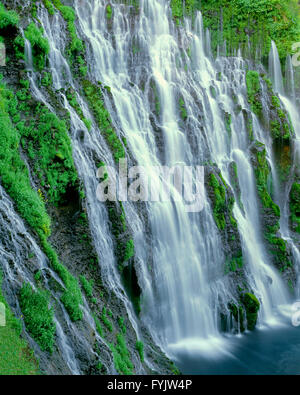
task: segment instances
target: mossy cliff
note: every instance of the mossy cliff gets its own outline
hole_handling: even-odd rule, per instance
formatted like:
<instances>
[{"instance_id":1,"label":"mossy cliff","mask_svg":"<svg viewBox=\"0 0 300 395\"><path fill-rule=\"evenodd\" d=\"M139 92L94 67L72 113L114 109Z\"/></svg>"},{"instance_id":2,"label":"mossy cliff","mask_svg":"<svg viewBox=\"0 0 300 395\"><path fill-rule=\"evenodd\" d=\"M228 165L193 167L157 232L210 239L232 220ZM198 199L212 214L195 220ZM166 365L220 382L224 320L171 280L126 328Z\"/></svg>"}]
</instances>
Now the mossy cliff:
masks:
<instances>
[{"instance_id":1,"label":"mossy cliff","mask_svg":"<svg viewBox=\"0 0 300 395\"><path fill-rule=\"evenodd\" d=\"M1 183L14 203L15 209L25 222L34 239L46 256L47 268L37 269L35 258L29 250L23 250L25 266L29 273L28 278L11 291L5 274L3 280L3 293L15 314L22 315L23 330L19 325L15 334L12 330L9 335L18 338L21 332L40 361L39 367L34 357L27 351L26 342L15 341L22 353L29 353L23 357L25 374L37 373L40 369L44 373L65 373L69 371L59 351L57 319L63 329L68 333L67 315L90 346L85 348L79 339L70 337L81 371L86 374L105 374L112 361L118 374L133 374L141 367L146 373L177 373L176 368L154 343L149 333L143 328L144 339L139 339L128 316L126 308L111 290L104 285L87 215L87 203L83 184L78 175L73 156L70 115L61 102L59 92L54 92L48 59L49 45L37 17L37 10L41 3L33 0L23 11L9 0L0 4L0 36L7 49L7 62L9 67L1 67L0 90L0 171ZM78 36L75 10L58 0L52 1L44 0L44 4L51 18L59 12L65 22L67 41L65 56L69 63L76 87L90 109L93 119L86 119L72 86L63 90L70 104L89 131L94 123L102 134L116 161L126 156L126 140L117 136L104 102L103 91L109 88L87 78L87 68L85 58L85 45ZM134 267L134 244L122 204L116 203L107 208L115 241L114 251L124 284L137 315L140 313L140 290ZM21 26L25 37L31 45L36 82L49 103L48 107L31 94L29 74L25 70L25 44ZM86 308L91 314L95 329L86 320ZM153 361L151 370L146 363L146 357ZM100 158L95 158L95 168L100 162ZM35 285L35 290L27 281Z\"/></svg>"}]
</instances>

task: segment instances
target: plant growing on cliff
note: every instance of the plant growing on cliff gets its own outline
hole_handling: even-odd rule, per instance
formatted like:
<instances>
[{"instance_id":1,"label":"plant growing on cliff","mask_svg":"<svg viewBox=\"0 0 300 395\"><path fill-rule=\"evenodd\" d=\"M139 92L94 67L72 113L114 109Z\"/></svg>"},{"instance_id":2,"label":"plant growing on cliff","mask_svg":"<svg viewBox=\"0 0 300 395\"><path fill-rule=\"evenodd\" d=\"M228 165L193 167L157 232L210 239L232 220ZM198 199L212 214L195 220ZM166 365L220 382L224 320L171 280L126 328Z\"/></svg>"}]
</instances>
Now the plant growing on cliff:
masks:
<instances>
[{"instance_id":1,"label":"plant growing on cliff","mask_svg":"<svg viewBox=\"0 0 300 395\"><path fill-rule=\"evenodd\" d=\"M34 291L29 284L24 284L20 291L19 297L20 305L24 318L25 323L28 330L39 345L42 351L53 352L54 338L56 330L53 320L53 309L49 307L49 295L44 291L40 290Z\"/></svg>"}]
</instances>

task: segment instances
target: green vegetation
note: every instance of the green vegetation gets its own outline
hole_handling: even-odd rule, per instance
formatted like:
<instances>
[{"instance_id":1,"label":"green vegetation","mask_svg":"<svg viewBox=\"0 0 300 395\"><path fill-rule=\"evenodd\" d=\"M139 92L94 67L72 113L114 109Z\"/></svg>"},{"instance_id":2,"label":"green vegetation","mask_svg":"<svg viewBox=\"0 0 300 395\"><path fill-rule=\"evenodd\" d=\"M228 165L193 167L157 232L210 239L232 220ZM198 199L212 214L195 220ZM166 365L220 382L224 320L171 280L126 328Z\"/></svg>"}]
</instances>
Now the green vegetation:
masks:
<instances>
[{"instance_id":1,"label":"green vegetation","mask_svg":"<svg viewBox=\"0 0 300 395\"><path fill-rule=\"evenodd\" d=\"M118 317L118 324L123 334L127 333L126 332L126 327L124 323L124 317Z\"/></svg>"},{"instance_id":2,"label":"green vegetation","mask_svg":"<svg viewBox=\"0 0 300 395\"><path fill-rule=\"evenodd\" d=\"M22 326L21 321L15 318L4 298L2 294L2 275L0 272L0 303L3 303L5 307L6 319L6 326L0 326L0 375L34 375L39 374L38 364L33 353L29 348L25 340L21 339L20 335L22 330Z\"/></svg>"},{"instance_id":3,"label":"green vegetation","mask_svg":"<svg viewBox=\"0 0 300 395\"><path fill-rule=\"evenodd\" d=\"M253 162L258 194L261 201L264 215L269 218L268 223L265 227L265 238L269 244L270 251L274 257L274 261L278 268L282 272L292 265L288 257L286 248L287 246L286 241L277 236L277 233L279 229L280 209L273 201L270 194L270 189L271 173L269 164L266 157L266 150L264 145L256 140L255 146L252 151L255 156L255 160Z\"/></svg>"},{"instance_id":4,"label":"green vegetation","mask_svg":"<svg viewBox=\"0 0 300 395\"><path fill-rule=\"evenodd\" d=\"M260 304L258 300L255 296L254 294L249 293L245 293L241 298L241 300L245 308L246 312L247 324L247 328L250 330L254 330L255 327L257 322L258 312L260 308Z\"/></svg>"},{"instance_id":5,"label":"green vegetation","mask_svg":"<svg viewBox=\"0 0 300 395\"><path fill-rule=\"evenodd\" d=\"M108 318L107 315L107 311L105 307L103 307L101 317L101 319L103 323L109 331L110 332L114 331L113 330L113 326L111 322Z\"/></svg>"},{"instance_id":6,"label":"green vegetation","mask_svg":"<svg viewBox=\"0 0 300 395\"><path fill-rule=\"evenodd\" d=\"M61 120L43 104L34 102L29 90L29 82L26 80L20 80L21 88L15 94L9 90L5 90L8 110L12 120L18 132L22 137L21 141L23 149L27 151L30 159L34 161L34 170L40 180L42 186L47 188L47 197L50 202L57 205L64 200L64 196L69 188L74 187L77 180L77 175L73 160L71 142L68 133L65 121Z\"/></svg>"},{"instance_id":7,"label":"green vegetation","mask_svg":"<svg viewBox=\"0 0 300 395\"><path fill-rule=\"evenodd\" d=\"M55 13L55 9L53 5L50 0L43 0L43 2L48 11L50 15L54 15Z\"/></svg>"},{"instance_id":8,"label":"green vegetation","mask_svg":"<svg viewBox=\"0 0 300 395\"><path fill-rule=\"evenodd\" d=\"M193 15L193 11L197 8L195 8L196 2L198 0L185 0L184 2L181 0L171 0L170 6L171 6L173 18L175 19L177 24L179 24L180 20L182 20L182 19L184 15L191 16Z\"/></svg>"},{"instance_id":9,"label":"green vegetation","mask_svg":"<svg viewBox=\"0 0 300 395\"><path fill-rule=\"evenodd\" d=\"M46 239L50 234L50 219L45 208L45 203L39 193L31 188L29 173L27 167L21 158L19 150L21 135L30 136L36 142L39 155L35 158L37 163L47 171L47 179L53 189L49 194L54 203L65 189L61 186L56 191L57 182L60 178L55 165L50 158L56 155L61 140L61 151L68 153L68 158L64 160L64 165L72 160L71 148L64 122L59 121L57 117L39 103L37 107L37 124L31 119L28 123L20 118L20 112L24 111L28 117L30 113L28 91L28 85L26 80L23 84L26 88L22 89L15 95L0 82L0 174L2 184L15 202L18 211L40 238L41 244L53 268L60 276L66 287L61 299L73 321L81 319L82 315L79 305L82 299L78 282L59 261L55 252ZM65 187L68 182L68 175L63 165L61 178L62 183ZM57 140L56 145L53 144L51 132L56 134ZM72 176L76 177L75 169L72 161ZM13 127L12 119L16 124L16 128ZM18 104L18 99L21 99L21 105ZM33 144L30 146L34 152Z\"/></svg>"},{"instance_id":10,"label":"green vegetation","mask_svg":"<svg viewBox=\"0 0 300 395\"><path fill-rule=\"evenodd\" d=\"M101 89L101 82L96 85L87 80L84 80L83 83L84 92L86 96L89 105L94 115L96 121L105 139L113 154L116 164L120 159L125 157L125 151L124 147L116 133L116 132L112 124L109 112L106 110L104 102L103 95Z\"/></svg>"},{"instance_id":11,"label":"green vegetation","mask_svg":"<svg viewBox=\"0 0 300 395\"><path fill-rule=\"evenodd\" d=\"M67 48L67 54L70 63L74 70L77 66L78 67L80 75L84 77L87 73L87 67L86 63L84 59L84 45L83 41L79 39L77 35L75 23L76 18L76 14L74 10L71 6L66 6L62 4L60 0L52 0L52 2L55 6L60 12L63 18L67 22L67 27L70 37L70 42Z\"/></svg>"},{"instance_id":12,"label":"green vegetation","mask_svg":"<svg viewBox=\"0 0 300 395\"><path fill-rule=\"evenodd\" d=\"M274 203L270 195L269 187L268 187L270 179L270 167L266 155L266 150L263 144L257 141L255 142L257 149L255 149L255 154L257 163L254 169L254 174L255 174L258 193L262 203L263 207L267 209L270 209L273 214L274 215L279 218L280 216L280 210L278 206Z\"/></svg>"},{"instance_id":13,"label":"green vegetation","mask_svg":"<svg viewBox=\"0 0 300 395\"><path fill-rule=\"evenodd\" d=\"M125 247L124 258L124 262L128 261L130 259L134 256L134 243L132 239L128 240Z\"/></svg>"},{"instance_id":14,"label":"green vegetation","mask_svg":"<svg viewBox=\"0 0 300 395\"><path fill-rule=\"evenodd\" d=\"M100 336L100 337L104 337L104 333L103 329L99 320L96 316L97 315L93 315L94 320L96 328L97 331Z\"/></svg>"},{"instance_id":15,"label":"green vegetation","mask_svg":"<svg viewBox=\"0 0 300 395\"><path fill-rule=\"evenodd\" d=\"M48 53L49 55L50 48L49 44L46 38L43 37L43 31L36 26L32 21L27 27L24 32L25 36L29 41L31 45L32 51L34 68L38 71L42 71L45 66Z\"/></svg>"},{"instance_id":16,"label":"green vegetation","mask_svg":"<svg viewBox=\"0 0 300 395\"><path fill-rule=\"evenodd\" d=\"M184 122L185 120L186 122L187 116L188 118L187 111L184 100L181 97L179 101L180 113L181 118Z\"/></svg>"},{"instance_id":17,"label":"green vegetation","mask_svg":"<svg viewBox=\"0 0 300 395\"><path fill-rule=\"evenodd\" d=\"M230 137L232 132L231 130L232 118L232 117L230 113L226 112L225 112L224 116L225 122L225 127L227 132Z\"/></svg>"},{"instance_id":18,"label":"green vegetation","mask_svg":"<svg viewBox=\"0 0 300 395\"><path fill-rule=\"evenodd\" d=\"M19 23L19 19L20 19L18 15L15 11L11 10L10 11L6 10L6 9L2 3L0 3L0 29L3 29L11 27L17 27Z\"/></svg>"},{"instance_id":19,"label":"green vegetation","mask_svg":"<svg viewBox=\"0 0 300 395\"><path fill-rule=\"evenodd\" d=\"M113 11L112 12L112 7L109 3L106 8L106 18L109 20L111 20Z\"/></svg>"},{"instance_id":20,"label":"green vegetation","mask_svg":"<svg viewBox=\"0 0 300 395\"><path fill-rule=\"evenodd\" d=\"M248 54L248 37L249 35L251 46L251 56L255 57L257 48L262 47L262 56L264 63L267 63L269 53L272 39L276 43L283 66L284 66L286 55L291 53L292 44L299 41L300 35L299 12L297 0L232 0L204 0L202 1L197 1L197 6L201 9L203 16L204 28L210 28L212 35L212 42L213 50L216 51L218 44L222 44L225 39L227 43L227 53L230 54L241 45L246 55ZM221 12L223 31L220 30L221 22Z\"/></svg>"},{"instance_id":21,"label":"green vegetation","mask_svg":"<svg viewBox=\"0 0 300 395\"><path fill-rule=\"evenodd\" d=\"M89 281L82 275L79 277L83 288L87 296L87 297L91 299L93 295L93 280Z\"/></svg>"},{"instance_id":22,"label":"green vegetation","mask_svg":"<svg viewBox=\"0 0 300 395\"><path fill-rule=\"evenodd\" d=\"M24 319L25 324L29 332L39 345L42 351L47 351L52 352L55 339L54 338L56 330L53 320L53 309L49 307L49 295L44 291L40 290L34 291L29 284L25 284L20 291L19 300Z\"/></svg>"},{"instance_id":23,"label":"green vegetation","mask_svg":"<svg viewBox=\"0 0 300 395\"><path fill-rule=\"evenodd\" d=\"M293 229L300 234L300 184L298 183L293 183L290 194L290 217Z\"/></svg>"},{"instance_id":24,"label":"green vegetation","mask_svg":"<svg viewBox=\"0 0 300 395\"><path fill-rule=\"evenodd\" d=\"M70 104L76 112L79 117L85 124L88 130L91 130L92 122L84 117L83 111L82 110L77 100L75 91L70 87L66 92L66 96Z\"/></svg>"},{"instance_id":25,"label":"green vegetation","mask_svg":"<svg viewBox=\"0 0 300 395\"><path fill-rule=\"evenodd\" d=\"M248 100L251 106L251 110L258 116L260 116L262 111L261 97L262 89L261 91L260 78L258 72L254 71L247 71L246 75L246 79L247 89Z\"/></svg>"},{"instance_id":26,"label":"green vegetation","mask_svg":"<svg viewBox=\"0 0 300 395\"><path fill-rule=\"evenodd\" d=\"M130 359L130 354L127 348L125 340L123 335L121 334L117 334L117 341L115 345L114 344L110 344L110 348L113 354L115 368L119 374L131 375L133 372L134 367Z\"/></svg>"},{"instance_id":27,"label":"green vegetation","mask_svg":"<svg viewBox=\"0 0 300 395\"><path fill-rule=\"evenodd\" d=\"M137 341L136 344L136 350L138 351L140 358L141 362L144 362L144 345L142 341Z\"/></svg>"},{"instance_id":28,"label":"green vegetation","mask_svg":"<svg viewBox=\"0 0 300 395\"><path fill-rule=\"evenodd\" d=\"M210 185L213 189L214 191L213 206L213 213L216 224L220 230L224 230L226 225L225 217L224 213L226 209L226 194L225 187L219 183L219 182L215 175L212 173L210 176Z\"/></svg>"}]
</instances>

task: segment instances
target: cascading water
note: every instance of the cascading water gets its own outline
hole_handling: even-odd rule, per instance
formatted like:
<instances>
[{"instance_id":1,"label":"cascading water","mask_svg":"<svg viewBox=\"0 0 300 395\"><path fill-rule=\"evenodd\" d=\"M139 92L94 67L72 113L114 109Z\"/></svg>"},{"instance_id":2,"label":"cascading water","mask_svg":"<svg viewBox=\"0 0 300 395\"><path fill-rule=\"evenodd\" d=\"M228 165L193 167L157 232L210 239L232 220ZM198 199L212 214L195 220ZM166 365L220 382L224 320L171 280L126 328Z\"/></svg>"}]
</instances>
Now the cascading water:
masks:
<instances>
[{"instance_id":1,"label":"cascading water","mask_svg":"<svg viewBox=\"0 0 300 395\"><path fill-rule=\"evenodd\" d=\"M194 23L187 19L179 29L171 18L169 0L140 0L139 16L118 1L110 1L114 11L108 24L106 17L106 0L73 0L78 21L78 32L86 44L86 56L89 67L89 78L110 87L110 93L105 95L105 102L119 137L126 137L131 164L144 166L150 179L154 180L157 176L155 170L164 166L196 166L213 162L221 171L227 186L234 191L235 201L242 201L243 205L235 204L233 210L243 250L245 277L250 288L260 300L259 324L275 323L279 307L289 304L289 298L283 281L271 263L264 242L255 177L251 162L247 129L242 113L235 110L239 106L250 113L245 76L247 65L239 54L233 58L220 57L213 59L209 29L204 32L201 13L197 13ZM195 213L188 212L186 204L176 199L176 191L171 188L171 200L162 202L146 202L141 214L140 205L129 201L124 203L124 209L133 234L140 286L142 290L142 320L147 326L156 342L167 352L172 353L183 347L212 351L214 345L218 348L224 338L221 333L220 310L230 315L228 303L238 302L235 287L224 273L226 256L207 191L203 195L203 210ZM126 307L133 329L139 334L140 327L130 302L124 291L117 267L112 236L109 227L107 208L97 200L96 192L97 186L95 156L114 168L114 159L96 124L89 130L71 106L62 90L71 86L76 93L76 98L86 119L94 119L84 98L81 96L64 55L65 43L61 27L65 23L58 12L50 18L46 9L41 5L38 10L38 18L50 45L49 61L55 90L59 100L70 114L73 155L80 179L84 182L90 227L103 274L102 281ZM300 121L294 103L285 97L277 47L273 41L269 59L270 73L274 87L291 116L294 125L299 125ZM72 374L81 373L74 352L75 344L67 345L63 330L57 320L57 330L64 360ZM270 139L255 115L251 112L254 138L265 144L274 179L276 174ZM292 248L295 262L299 262L299 250L290 237L287 221L281 220L281 232ZM51 108L33 76L30 76L32 94ZM236 162L240 193L239 197L231 180L230 164ZM30 44L26 39L27 66L32 75L33 65ZM83 319L94 329L93 318L85 302ZM275 191L283 216L287 218L287 202ZM68 330L76 337L76 328L64 313ZM231 114L230 134L224 124L224 114ZM138 359L135 363L138 373L145 372ZM178 104L183 101L186 113L183 117ZM299 154L299 127L295 129ZM293 83L289 89L290 97L294 98ZM219 53L226 55L226 42ZM38 251L41 266L45 259ZM153 91L157 107L153 110ZM115 372L111 365L107 366L108 372ZM149 223L149 228L145 226L144 215ZM79 340L84 345L84 335ZM22 276L30 281L27 273Z\"/></svg>"}]
</instances>

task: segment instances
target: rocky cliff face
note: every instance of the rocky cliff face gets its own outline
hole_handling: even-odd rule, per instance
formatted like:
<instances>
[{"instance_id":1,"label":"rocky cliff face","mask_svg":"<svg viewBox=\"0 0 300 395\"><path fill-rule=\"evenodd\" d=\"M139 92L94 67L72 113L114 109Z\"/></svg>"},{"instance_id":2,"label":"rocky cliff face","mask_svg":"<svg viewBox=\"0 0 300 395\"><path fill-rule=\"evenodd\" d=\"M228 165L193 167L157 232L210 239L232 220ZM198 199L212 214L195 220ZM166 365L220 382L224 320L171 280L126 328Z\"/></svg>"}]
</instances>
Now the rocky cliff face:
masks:
<instances>
[{"instance_id":1,"label":"rocky cliff face","mask_svg":"<svg viewBox=\"0 0 300 395\"><path fill-rule=\"evenodd\" d=\"M250 15L257 30L249 32L243 20L229 32L227 27L220 29L228 18L227 11L206 4L202 7L204 21L199 12L201 2L161 1L110 1L92 0L85 6L81 0L5 1L0 2L0 41L6 47L6 65L0 68L0 249L3 299L20 324L9 322L10 335L27 340L19 347L30 372L38 370L47 374L175 374L179 371L167 356L168 346L193 337L207 338L211 333L219 337L223 331L240 332L252 330L280 304L288 303L298 290L299 250L299 121L294 111L295 101L278 91L268 78L265 64L271 41L277 38L281 60L288 54L282 39L271 31L264 49L259 34L263 21L255 13ZM127 158L129 165L169 165L179 162L205 166L205 208L203 212L189 215L172 203L155 206L147 203L114 201L99 203L96 193L98 183L111 177L105 170L99 180L96 173L107 165L116 169L121 158ZM226 46L234 30L238 37ZM245 45L248 34L252 45ZM25 352L28 346L35 354Z\"/></svg>"}]
</instances>

